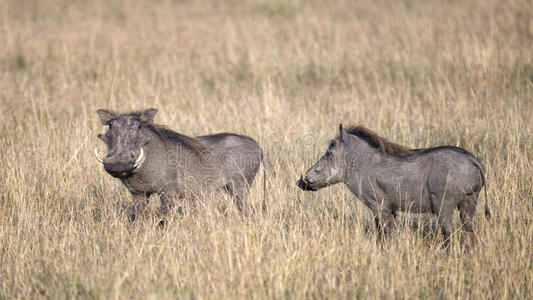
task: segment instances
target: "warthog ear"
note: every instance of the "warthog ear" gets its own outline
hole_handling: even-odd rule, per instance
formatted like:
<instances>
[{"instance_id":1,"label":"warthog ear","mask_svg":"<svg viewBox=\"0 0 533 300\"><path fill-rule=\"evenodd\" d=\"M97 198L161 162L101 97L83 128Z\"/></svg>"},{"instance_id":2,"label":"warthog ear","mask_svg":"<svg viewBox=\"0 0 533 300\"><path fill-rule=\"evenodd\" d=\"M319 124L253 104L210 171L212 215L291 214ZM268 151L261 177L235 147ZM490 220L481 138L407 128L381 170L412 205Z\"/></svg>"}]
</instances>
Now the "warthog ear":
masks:
<instances>
[{"instance_id":1,"label":"warthog ear","mask_svg":"<svg viewBox=\"0 0 533 300\"><path fill-rule=\"evenodd\" d=\"M347 134L343 127L343 126L342 122L339 126L339 137L340 141L344 141L345 139L346 134Z\"/></svg>"},{"instance_id":2,"label":"warthog ear","mask_svg":"<svg viewBox=\"0 0 533 300\"><path fill-rule=\"evenodd\" d=\"M156 114L158 110L154 108L150 108L152 109L148 109L142 112L140 118L141 118L141 122L150 124L154 122L155 114Z\"/></svg>"},{"instance_id":3,"label":"warthog ear","mask_svg":"<svg viewBox=\"0 0 533 300\"><path fill-rule=\"evenodd\" d=\"M98 109L97 112L100 118L103 125L108 125L110 121L116 117L116 114L108 110L102 109Z\"/></svg>"}]
</instances>

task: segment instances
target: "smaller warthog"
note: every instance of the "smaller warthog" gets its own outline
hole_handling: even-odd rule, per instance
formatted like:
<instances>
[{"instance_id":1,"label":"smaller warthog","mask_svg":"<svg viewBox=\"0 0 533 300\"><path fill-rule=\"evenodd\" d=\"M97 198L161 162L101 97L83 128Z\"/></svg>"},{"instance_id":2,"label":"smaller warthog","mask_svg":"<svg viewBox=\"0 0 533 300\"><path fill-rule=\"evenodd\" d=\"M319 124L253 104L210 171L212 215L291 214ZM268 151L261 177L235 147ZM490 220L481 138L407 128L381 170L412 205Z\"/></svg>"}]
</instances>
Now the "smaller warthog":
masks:
<instances>
[{"instance_id":1,"label":"smaller warthog","mask_svg":"<svg viewBox=\"0 0 533 300\"><path fill-rule=\"evenodd\" d=\"M452 232L452 219L455 208L459 209L464 232L469 234L473 232L472 222L480 192L485 183L484 170L480 161L464 149L452 146L443 146L425 149L410 149L390 142L363 126L355 126L344 130L341 123L339 127L339 135L331 141L325 155L309 169L296 183L302 190L315 191L327 186L341 182L345 183L353 194L364 202L373 212L378 230L380 236L388 236L393 226L395 217L398 211L419 213L430 212L436 214L444 236L445 247L449 246L449 239ZM489 209L485 198L485 215L490 216Z\"/></svg>"},{"instance_id":2,"label":"smaller warthog","mask_svg":"<svg viewBox=\"0 0 533 300\"><path fill-rule=\"evenodd\" d=\"M109 126L106 134L99 134L98 137L106 143L108 152L104 158L100 157L95 148L95 155L106 171L114 177L119 178L132 195L132 219L146 210L149 196L155 193L160 195L160 214L166 213L175 198L187 198L200 196L213 191L222 190L230 194L240 211L245 208L245 199L263 158L263 153L258 143L250 137L227 133L194 137L185 136L153 122L157 109L151 109L123 114L118 114L101 109L97 111L103 125Z\"/></svg>"}]
</instances>

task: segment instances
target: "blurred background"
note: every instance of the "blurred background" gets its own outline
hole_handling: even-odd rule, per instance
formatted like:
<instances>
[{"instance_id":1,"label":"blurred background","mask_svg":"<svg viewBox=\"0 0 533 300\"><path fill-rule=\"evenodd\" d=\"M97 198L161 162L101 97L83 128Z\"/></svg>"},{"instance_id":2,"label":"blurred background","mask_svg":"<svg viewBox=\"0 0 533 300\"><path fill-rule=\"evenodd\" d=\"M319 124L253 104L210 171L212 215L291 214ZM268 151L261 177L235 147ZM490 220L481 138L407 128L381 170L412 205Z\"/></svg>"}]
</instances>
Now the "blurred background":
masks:
<instances>
[{"instance_id":1,"label":"blurred background","mask_svg":"<svg viewBox=\"0 0 533 300\"><path fill-rule=\"evenodd\" d=\"M73 298L173 298L177 297L224 298L412 298L529 298L532 292L533 190L533 3L529 1L414 1L250 1L0 0L0 168L0 298ZM130 199L124 187L102 170L92 155L92 148L104 146L95 136L105 130L95 112L99 107L123 112L158 107L156 122L190 136L226 131L249 135L260 142L266 154L268 214L246 218L238 214L222 195L202 200L200 207L175 218L164 232L149 223L131 224L123 217L120 207ZM468 251L460 245L460 230L449 255L440 250L441 238L431 216L401 216L395 237L384 249L378 245L368 209L340 184L315 193L303 193L293 185L302 170L310 166L323 152L340 124L363 124L392 141L414 148L451 144L465 148L483 160L487 171L489 201L494 217L489 223L478 213L476 219L478 244ZM260 203L263 176L258 176L249 199L254 206Z\"/></svg>"}]
</instances>

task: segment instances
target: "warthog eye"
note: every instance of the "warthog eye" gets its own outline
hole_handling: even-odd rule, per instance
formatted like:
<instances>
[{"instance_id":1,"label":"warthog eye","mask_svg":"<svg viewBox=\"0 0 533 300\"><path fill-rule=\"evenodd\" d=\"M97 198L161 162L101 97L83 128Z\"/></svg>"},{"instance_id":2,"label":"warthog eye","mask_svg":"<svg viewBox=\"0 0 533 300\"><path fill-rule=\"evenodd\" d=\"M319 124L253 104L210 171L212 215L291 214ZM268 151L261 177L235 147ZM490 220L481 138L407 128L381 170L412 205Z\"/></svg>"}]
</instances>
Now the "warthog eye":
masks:
<instances>
[{"instance_id":1,"label":"warthog eye","mask_svg":"<svg viewBox=\"0 0 533 300\"><path fill-rule=\"evenodd\" d=\"M332 141L329 146L329 149L331 149L335 147L336 145L336 141Z\"/></svg>"}]
</instances>

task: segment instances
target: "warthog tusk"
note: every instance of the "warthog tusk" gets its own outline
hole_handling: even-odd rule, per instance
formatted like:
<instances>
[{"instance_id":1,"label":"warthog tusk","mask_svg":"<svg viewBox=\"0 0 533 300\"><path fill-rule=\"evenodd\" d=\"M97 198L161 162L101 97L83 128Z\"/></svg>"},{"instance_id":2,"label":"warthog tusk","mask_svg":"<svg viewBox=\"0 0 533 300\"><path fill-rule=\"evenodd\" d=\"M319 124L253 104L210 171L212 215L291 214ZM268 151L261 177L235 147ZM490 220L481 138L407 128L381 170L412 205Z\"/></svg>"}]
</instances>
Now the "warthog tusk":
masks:
<instances>
[{"instance_id":1,"label":"warthog tusk","mask_svg":"<svg viewBox=\"0 0 533 300\"><path fill-rule=\"evenodd\" d=\"M303 173L302 172L301 179L303 183L307 183L307 178L305 173Z\"/></svg>"},{"instance_id":2,"label":"warthog tusk","mask_svg":"<svg viewBox=\"0 0 533 300\"><path fill-rule=\"evenodd\" d=\"M142 147L140 150L140 152L139 157L137 159L134 164L134 168L138 167L138 166L144 162L145 158L144 152Z\"/></svg>"},{"instance_id":3,"label":"warthog tusk","mask_svg":"<svg viewBox=\"0 0 533 300\"><path fill-rule=\"evenodd\" d=\"M94 150L94 152L95 156L98 162L103 165L104 161L103 160L99 155L96 147Z\"/></svg>"}]
</instances>

